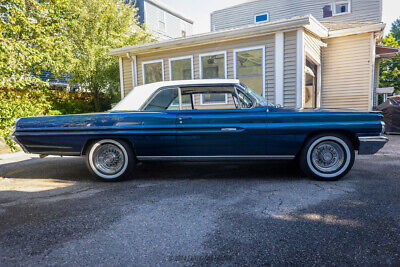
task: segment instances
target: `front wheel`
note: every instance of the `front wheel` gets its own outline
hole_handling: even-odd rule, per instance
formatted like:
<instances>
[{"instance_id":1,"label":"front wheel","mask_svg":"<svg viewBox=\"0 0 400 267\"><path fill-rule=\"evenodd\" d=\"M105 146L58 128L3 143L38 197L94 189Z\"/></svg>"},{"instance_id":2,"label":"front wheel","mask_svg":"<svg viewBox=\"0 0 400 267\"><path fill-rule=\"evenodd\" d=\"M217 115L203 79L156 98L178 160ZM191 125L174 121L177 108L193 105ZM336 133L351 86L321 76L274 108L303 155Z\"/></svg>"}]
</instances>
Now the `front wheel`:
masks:
<instances>
[{"instance_id":1,"label":"front wheel","mask_svg":"<svg viewBox=\"0 0 400 267\"><path fill-rule=\"evenodd\" d=\"M355 155L354 146L347 137L337 134L325 134L323 135L318 135L311 138L307 141L300 155L300 167L307 175L319 180L330 181L335 181L346 175L351 169L354 163Z\"/></svg>"},{"instance_id":2,"label":"front wheel","mask_svg":"<svg viewBox=\"0 0 400 267\"><path fill-rule=\"evenodd\" d=\"M110 139L103 139L94 143L88 148L88 152L86 154L86 164L93 175L100 180L105 181L119 181L128 178L134 170L135 164L135 160L133 152L129 144L123 141Z\"/></svg>"}]
</instances>

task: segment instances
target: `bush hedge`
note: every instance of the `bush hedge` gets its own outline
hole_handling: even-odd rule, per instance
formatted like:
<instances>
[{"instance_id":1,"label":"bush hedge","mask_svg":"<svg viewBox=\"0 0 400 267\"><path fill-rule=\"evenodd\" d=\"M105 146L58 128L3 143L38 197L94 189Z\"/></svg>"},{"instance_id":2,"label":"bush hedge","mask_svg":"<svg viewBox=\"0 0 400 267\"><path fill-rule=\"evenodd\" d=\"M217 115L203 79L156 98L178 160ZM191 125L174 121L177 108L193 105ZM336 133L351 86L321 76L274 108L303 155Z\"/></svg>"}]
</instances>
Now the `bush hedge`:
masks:
<instances>
[{"instance_id":1,"label":"bush hedge","mask_svg":"<svg viewBox=\"0 0 400 267\"><path fill-rule=\"evenodd\" d=\"M14 128L16 119L23 117L70 114L90 113L95 112L95 108L92 96L88 93L76 92L57 91L44 89L20 90L8 90L0 89L0 136L3 137L12 150L16 148L9 136L12 132ZM110 109L112 102L115 102L115 95L105 95L101 95L100 108L103 111Z\"/></svg>"}]
</instances>

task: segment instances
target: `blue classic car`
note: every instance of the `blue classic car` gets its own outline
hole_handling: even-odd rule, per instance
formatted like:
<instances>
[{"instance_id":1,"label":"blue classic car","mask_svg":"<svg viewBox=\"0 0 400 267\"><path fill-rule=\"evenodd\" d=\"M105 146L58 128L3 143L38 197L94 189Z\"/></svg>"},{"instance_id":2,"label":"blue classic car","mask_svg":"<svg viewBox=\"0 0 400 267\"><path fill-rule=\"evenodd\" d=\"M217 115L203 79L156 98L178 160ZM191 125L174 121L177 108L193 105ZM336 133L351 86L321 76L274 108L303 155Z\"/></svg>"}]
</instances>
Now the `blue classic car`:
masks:
<instances>
[{"instance_id":1,"label":"blue classic car","mask_svg":"<svg viewBox=\"0 0 400 267\"><path fill-rule=\"evenodd\" d=\"M155 83L137 87L112 110L105 113L76 115L22 118L17 121L13 138L28 153L48 155L85 156L88 168L96 178L109 181L120 180L135 175L135 165L141 161L185 161L270 160L297 160L301 168L308 176L323 180L336 180L347 174L353 166L356 150L360 154L374 154L385 145L388 139L383 136L384 127L381 114L370 112L360 112L352 110L299 110L282 108L271 105L263 98L237 80L192 80Z\"/></svg>"}]
</instances>

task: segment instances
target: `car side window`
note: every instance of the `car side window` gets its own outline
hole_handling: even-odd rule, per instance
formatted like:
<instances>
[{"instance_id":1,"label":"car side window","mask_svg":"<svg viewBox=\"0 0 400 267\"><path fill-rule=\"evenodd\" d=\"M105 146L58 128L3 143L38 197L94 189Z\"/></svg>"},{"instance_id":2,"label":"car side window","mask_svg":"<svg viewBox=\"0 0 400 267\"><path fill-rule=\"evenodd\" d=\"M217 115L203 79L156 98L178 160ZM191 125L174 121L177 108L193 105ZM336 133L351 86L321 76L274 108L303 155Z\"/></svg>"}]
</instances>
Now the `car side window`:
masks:
<instances>
[{"instance_id":1,"label":"car side window","mask_svg":"<svg viewBox=\"0 0 400 267\"><path fill-rule=\"evenodd\" d=\"M144 109L144 111L160 111L171 110L169 109L175 110L173 109L179 110L179 103L176 108L172 108L174 107L174 100L178 98L178 88L165 88L167 89L162 89L158 92L156 94L150 101Z\"/></svg>"},{"instance_id":2,"label":"car side window","mask_svg":"<svg viewBox=\"0 0 400 267\"><path fill-rule=\"evenodd\" d=\"M189 109L202 110L228 109L238 109L237 101L233 98L235 98L235 88L232 86L206 86L202 87L193 87L181 88L182 92L182 99L192 99L193 105L189 105L181 107L185 110ZM191 96L187 98L187 96Z\"/></svg>"}]
</instances>

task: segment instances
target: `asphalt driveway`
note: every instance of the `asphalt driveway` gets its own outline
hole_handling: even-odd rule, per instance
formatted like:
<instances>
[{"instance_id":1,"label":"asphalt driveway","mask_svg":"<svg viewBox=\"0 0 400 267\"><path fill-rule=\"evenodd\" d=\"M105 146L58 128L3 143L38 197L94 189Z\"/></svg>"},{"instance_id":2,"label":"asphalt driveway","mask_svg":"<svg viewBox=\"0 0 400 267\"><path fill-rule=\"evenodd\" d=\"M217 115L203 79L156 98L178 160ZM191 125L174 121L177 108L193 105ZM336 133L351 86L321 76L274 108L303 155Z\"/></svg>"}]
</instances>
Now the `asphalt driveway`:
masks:
<instances>
[{"instance_id":1,"label":"asphalt driveway","mask_svg":"<svg viewBox=\"0 0 400 267\"><path fill-rule=\"evenodd\" d=\"M400 265L400 136L391 136L389 145L376 156L358 156L353 171L341 181L328 183L313 181L301 175L297 167L289 162L278 163L168 164L143 164L137 168L137 179L120 183L103 183L94 181L90 178L83 159L51 157L40 159L36 156L18 154L12 157L0 157L0 265L153 265L266 265L270 264L381 265Z\"/></svg>"}]
</instances>

